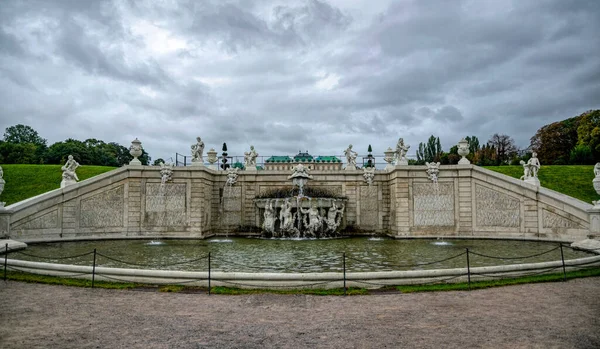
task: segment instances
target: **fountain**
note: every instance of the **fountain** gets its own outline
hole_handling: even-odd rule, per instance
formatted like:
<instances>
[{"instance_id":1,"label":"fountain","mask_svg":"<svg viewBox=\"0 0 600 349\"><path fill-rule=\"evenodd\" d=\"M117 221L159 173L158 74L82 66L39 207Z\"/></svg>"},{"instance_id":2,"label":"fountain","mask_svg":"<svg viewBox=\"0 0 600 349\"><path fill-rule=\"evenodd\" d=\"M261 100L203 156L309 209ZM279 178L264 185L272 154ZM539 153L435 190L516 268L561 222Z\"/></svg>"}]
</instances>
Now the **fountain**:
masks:
<instances>
[{"instance_id":1,"label":"fountain","mask_svg":"<svg viewBox=\"0 0 600 349\"><path fill-rule=\"evenodd\" d=\"M292 168L292 174L287 178L292 180L293 186L288 196L280 198L273 192L255 200L255 204L259 209L263 209L263 219L262 228L264 237L283 238L324 238L337 236L343 219L346 198L327 197L312 197L307 195L306 184L312 178L307 167L302 164L298 164ZM292 194L297 190L297 195ZM325 191L318 193L323 195ZM276 191L281 192L282 188ZM279 224L275 223L279 220Z\"/></svg>"}]
</instances>

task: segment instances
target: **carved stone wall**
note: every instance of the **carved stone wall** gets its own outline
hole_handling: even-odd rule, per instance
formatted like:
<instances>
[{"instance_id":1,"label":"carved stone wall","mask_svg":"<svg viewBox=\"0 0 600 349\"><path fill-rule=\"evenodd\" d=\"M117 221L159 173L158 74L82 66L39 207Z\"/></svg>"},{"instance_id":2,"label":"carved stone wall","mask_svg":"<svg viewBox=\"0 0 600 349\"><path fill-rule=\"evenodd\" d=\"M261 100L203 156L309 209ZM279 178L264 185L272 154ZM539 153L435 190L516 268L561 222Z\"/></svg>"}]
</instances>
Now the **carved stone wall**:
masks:
<instances>
[{"instance_id":1,"label":"carved stone wall","mask_svg":"<svg viewBox=\"0 0 600 349\"><path fill-rule=\"evenodd\" d=\"M574 221L556 214L545 209L542 209L542 216L543 228L583 228L581 225Z\"/></svg>"},{"instance_id":2,"label":"carved stone wall","mask_svg":"<svg viewBox=\"0 0 600 349\"><path fill-rule=\"evenodd\" d=\"M144 225L149 226L165 227L182 226L187 224L186 203L186 184L167 183L163 185L159 183L146 183L145 190L145 204Z\"/></svg>"},{"instance_id":3,"label":"carved stone wall","mask_svg":"<svg viewBox=\"0 0 600 349\"><path fill-rule=\"evenodd\" d=\"M415 226L451 226L455 225L454 205L454 183L450 182L441 182L436 185L433 183L413 183L413 221Z\"/></svg>"},{"instance_id":4,"label":"carved stone wall","mask_svg":"<svg viewBox=\"0 0 600 349\"><path fill-rule=\"evenodd\" d=\"M362 229L377 229L379 222L379 213L378 186L360 186L360 225Z\"/></svg>"},{"instance_id":5,"label":"carved stone wall","mask_svg":"<svg viewBox=\"0 0 600 349\"><path fill-rule=\"evenodd\" d=\"M477 226L482 227L520 227L520 201L511 196L478 184L475 187Z\"/></svg>"},{"instance_id":6,"label":"carved stone wall","mask_svg":"<svg viewBox=\"0 0 600 349\"><path fill-rule=\"evenodd\" d=\"M119 227L123 226L124 198L124 186L122 185L112 189L102 192L81 200L80 205L80 227Z\"/></svg>"},{"instance_id":7,"label":"carved stone wall","mask_svg":"<svg viewBox=\"0 0 600 349\"><path fill-rule=\"evenodd\" d=\"M40 214L31 218L23 220L22 222L16 222L13 226L12 224L11 230L17 231L22 230L47 229L58 228L58 221L59 223L58 214L58 207L48 212Z\"/></svg>"},{"instance_id":8,"label":"carved stone wall","mask_svg":"<svg viewBox=\"0 0 600 349\"><path fill-rule=\"evenodd\" d=\"M222 221L224 225L231 226L236 226L241 224L242 216L242 206L241 202L242 194L242 188L238 186L234 186L232 187L226 187L223 192L222 203Z\"/></svg>"}]
</instances>

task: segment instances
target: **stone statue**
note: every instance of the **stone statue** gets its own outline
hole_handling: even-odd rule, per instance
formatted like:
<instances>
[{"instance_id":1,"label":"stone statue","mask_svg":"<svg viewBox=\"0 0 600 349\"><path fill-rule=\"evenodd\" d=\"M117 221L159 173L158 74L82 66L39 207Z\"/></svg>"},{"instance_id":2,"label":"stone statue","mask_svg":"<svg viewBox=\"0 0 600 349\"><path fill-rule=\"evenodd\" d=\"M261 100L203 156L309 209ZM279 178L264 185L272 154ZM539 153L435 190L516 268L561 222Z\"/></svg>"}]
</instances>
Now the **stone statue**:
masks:
<instances>
[{"instance_id":1,"label":"stone statue","mask_svg":"<svg viewBox=\"0 0 600 349\"><path fill-rule=\"evenodd\" d=\"M594 173L595 177L593 180L593 186L598 195L600 195L600 162L595 164L594 169ZM594 209L600 209L600 200L596 200L598 201L591 201L594 205Z\"/></svg>"},{"instance_id":2,"label":"stone statue","mask_svg":"<svg viewBox=\"0 0 600 349\"><path fill-rule=\"evenodd\" d=\"M290 198L287 198L284 202L281 207L279 218L280 222L280 227L281 231L292 231L293 229L293 222L294 224L293 216L291 212L292 208L292 205L290 201Z\"/></svg>"},{"instance_id":3,"label":"stone statue","mask_svg":"<svg viewBox=\"0 0 600 349\"><path fill-rule=\"evenodd\" d=\"M258 154L255 150L253 145L250 146L250 151L244 153L244 162L245 170L250 171L256 171L256 161Z\"/></svg>"},{"instance_id":4,"label":"stone statue","mask_svg":"<svg viewBox=\"0 0 600 349\"><path fill-rule=\"evenodd\" d=\"M226 185L231 186L232 186L237 182L238 174L238 168L233 168L231 167L227 169L227 176Z\"/></svg>"},{"instance_id":5,"label":"stone statue","mask_svg":"<svg viewBox=\"0 0 600 349\"><path fill-rule=\"evenodd\" d=\"M1 195L5 186L5 181L3 178L3 170L1 166L0 167L0 195ZM5 203L6 202L0 202L0 208L4 207Z\"/></svg>"},{"instance_id":6,"label":"stone statue","mask_svg":"<svg viewBox=\"0 0 600 349\"><path fill-rule=\"evenodd\" d=\"M265 205L264 220L263 225L262 227L264 231L272 235L276 234L275 233L275 222L277 218L276 217L275 210L273 206L273 202L271 200L267 200L266 204Z\"/></svg>"},{"instance_id":7,"label":"stone statue","mask_svg":"<svg viewBox=\"0 0 600 349\"><path fill-rule=\"evenodd\" d=\"M334 200L332 203L332 207L328 210L326 219L327 229L330 231L336 231L340 224L343 216L343 212L345 208L345 206L343 203L341 208L338 208Z\"/></svg>"},{"instance_id":8,"label":"stone statue","mask_svg":"<svg viewBox=\"0 0 600 349\"><path fill-rule=\"evenodd\" d=\"M75 184L79 180L75 171L80 166L74 159L72 155L69 155L67 161L64 166L60 169L64 172L62 174L62 179L60 187L63 188L68 185Z\"/></svg>"},{"instance_id":9,"label":"stone statue","mask_svg":"<svg viewBox=\"0 0 600 349\"><path fill-rule=\"evenodd\" d=\"M310 235L315 236L317 231L321 228L322 224L322 218L319 213L319 211L316 206L316 204L311 204L307 210L302 207L298 207L301 213L305 214L304 219L304 225ZM306 220L308 216L308 221Z\"/></svg>"},{"instance_id":10,"label":"stone statue","mask_svg":"<svg viewBox=\"0 0 600 349\"><path fill-rule=\"evenodd\" d=\"M428 177L432 182L437 183L438 181L439 170L440 162L434 163L436 162L426 162L427 170L426 170Z\"/></svg>"},{"instance_id":11,"label":"stone statue","mask_svg":"<svg viewBox=\"0 0 600 349\"><path fill-rule=\"evenodd\" d=\"M406 153L407 154L410 147L409 145L405 145L403 138L399 138L396 148L394 159L394 164L397 165L408 165L408 161L406 157Z\"/></svg>"},{"instance_id":12,"label":"stone statue","mask_svg":"<svg viewBox=\"0 0 600 349\"><path fill-rule=\"evenodd\" d=\"M191 145L191 151L192 159L191 161L193 165L202 165L204 161L203 157L203 153L205 145L203 141L202 142L201 137L196 138L197 142L195 144Z\"/></svg>"},{"instance_id":13,"label":"stone statue","mask_svg":"<svg viewBox=\"0 0 600 349\"><path fill-rule=\"evenodd\" d=\"M161 184L165 185L164 184L172 179L173 165L171 164L165 164L164 162L160 162L160 166Z\"/></svg>"},{"instance_id":14,"label":"stone statue","mask_svg":"<svg viewBox=\"0 0 600 349\"><path fill-rule=\"evenodd\" d=\"M356 159L358 155L357 152L353 151L352 148L352 144L350 144L346 150L345 149L344 153L347 159L347 164L345 169L348 170L356 170Z\"/></svg>"},{"instance_id":15,"label":"stone statue","mask_svg":"<svg viewBox=\"0 0 600 349\"><path fill-rule=\"evenodd\" d=\"M538 172L541 166L536 153L534 152L531 157L526 163L521 160L520 163L524 169L524 175L520 178L527 183L539 186L540 184L538 177Z\"/></svg>"},{"instance_id":16,"label":"stone statue","mask_svg":"<svg viewBox=\"0 0 600 349\"><path fill-rule=\"evenodd\" d=\"M363 176L368 185L371 186L373 183L375 175L375 168L373 167L364 167L363 170Z\"/></svg>"}]
</instances>

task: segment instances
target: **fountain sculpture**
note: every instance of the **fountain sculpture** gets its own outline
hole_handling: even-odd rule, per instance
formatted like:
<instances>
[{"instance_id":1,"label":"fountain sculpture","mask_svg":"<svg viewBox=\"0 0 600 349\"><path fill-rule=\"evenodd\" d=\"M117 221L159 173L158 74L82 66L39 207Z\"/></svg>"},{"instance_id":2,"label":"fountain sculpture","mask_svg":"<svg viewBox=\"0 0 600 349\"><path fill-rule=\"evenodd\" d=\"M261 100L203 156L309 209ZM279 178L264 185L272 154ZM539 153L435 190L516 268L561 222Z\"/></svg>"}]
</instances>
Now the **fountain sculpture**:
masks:
<instances>
[{"instance_id":1,"label":"fountain sculpture","mask_svg":"<svg viewBox=\"0 0 600 349\"><path fill-rule=\"evenodd\" d=\"M292 174L287 178L292 180L294 187L299 191L296 196L292 196L293 188L289 197L281 198L263 198L255 199L255 203L260 209L264 208L262 228L264 237L311 238L319 238L336 236L342 223L345 206L345 199L341 198L321 197L310 197L305 195L306 183L312 178L307 167L301 163L293 167Z\"/></svg>"},{"instance_id":2,"label":"fountain sculpture","mask_svg":"<svg viewBox=\"0 0 600 349\"><path fill-rule=\"evenodd\" d=\"M427 170L426 170L428 178L435 184L439 183L438 182L438 178L439 172L440 162L430 162L432 163L426 162Z\"/></svg>"},{"instance_id":3,"label":"fountain sculpture","mask_svg":"<svg viewBox=\"0 0 600 349\"><path fill-rule=\"evenodd\" d=\"M62 179L60 187L63 188L69 185L74 184L79 180L75 171L79 165L74 159L72 155L69 155L67 161L64 166L60 169L63 171L62 175Z\"/></svg>"},{"instance_id":4,"label":"fountain sculpture","mask_svg":"<svg viewBox=\"0 0 600 349\"><path fill-rule=\"evenodd\" d=\"M538 178L538 172L541 166L536 153L534 152L531 158L525 163L522 159L520 162L524 170L524 175L520 178L525 182L536 186L540 186L540 182Z\"/></svg>"}]
</instances>

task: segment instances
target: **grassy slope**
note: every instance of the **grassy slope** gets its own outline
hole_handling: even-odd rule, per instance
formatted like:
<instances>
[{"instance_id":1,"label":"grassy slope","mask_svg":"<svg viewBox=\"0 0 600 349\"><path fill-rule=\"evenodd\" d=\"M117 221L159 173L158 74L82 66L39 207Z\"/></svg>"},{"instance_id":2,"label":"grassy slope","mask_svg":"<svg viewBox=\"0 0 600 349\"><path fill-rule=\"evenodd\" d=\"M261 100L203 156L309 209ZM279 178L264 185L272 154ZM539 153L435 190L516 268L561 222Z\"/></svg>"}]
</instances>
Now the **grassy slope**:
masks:
<instances>
[{"instance_id":1,"label":"grassy slope","mask_svg":"<svg viewBox=\"0 0 600 349\"><path fill-rule=\"evenodd\" d=\"M62 177L61 165L34 165L12 164L1 164L4 174L4 179L6 182L4 190L0 196L0 201L5 201L7 205L59 188ZM82 166L77 169L77 174L80 180L84 180L89 178L114 169L116 167L92 166Z\"/></svg>"},{"instance_id":2,"label":"grassy slope","mask_svg":"<svg viewBox=\"0 0 600 349\"><path fill-rule=\"evenodd\" d=\"M589 165L555 165L553 166L542 166L538 174L541 186L576 198L591 204L592 201L600 198L596 193L593 187L592 181L594 177L593 170L593 166ZM490 166L484 168L497 172L516 178L520 178L523 174L523 170L522 166Z\"/></svg>"}]
</instances>

